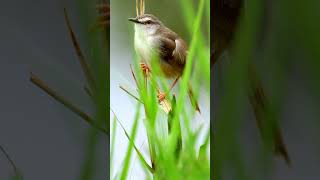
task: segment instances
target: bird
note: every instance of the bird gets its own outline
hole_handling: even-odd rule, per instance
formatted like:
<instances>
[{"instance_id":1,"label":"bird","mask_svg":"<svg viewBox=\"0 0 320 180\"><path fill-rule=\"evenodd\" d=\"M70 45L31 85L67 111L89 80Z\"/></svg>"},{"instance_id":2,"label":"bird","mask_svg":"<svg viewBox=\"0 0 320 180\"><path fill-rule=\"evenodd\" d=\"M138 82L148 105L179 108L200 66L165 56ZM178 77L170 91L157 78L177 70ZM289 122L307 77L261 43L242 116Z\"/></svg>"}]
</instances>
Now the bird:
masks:
<instances>
[{"instance_id":1,"label":"bird","mask_svg":"<svg viewBox=\"0 0 320 180\"><path fill-rule=\"evenodd\" d=\"M186 42L176 33L172 30L167 27L155 16L151 14L141 14L134 18L129 18L128 20L134 23L134 43L135 51L139 54L142 59L141 68L146 71L150 71L148 64L149 63L153 55L158 55L159 59L159 65L162 72L166 78L171 79L176 78L170 87L170 91L172 89L182 75L185 67L188 53L188 47ZM200 109L197 102L194 97L191 85L189 85L188 93L190 100L192 104L199 113ZM158 98L160 102L165 98L166 94L159 92Z\"/></svg>"},{"instance_id":2,"label":"bird","mask_svg":"<svg viewBox=\"0 0 320 180\"><path fill-rule=\"evenodd\" d=\"M232 46L239 23L241 18L241 14L243 10L244 0L214 0L212 6L213 4L213 13L211 27L211 48L212 46L211 53L212 51L210 58L211 70L213 72L214 66L221 57L224 52L229 50ZM257 77L255 68L252 63L248 66L249 72L249 89L248 96L249 100L254 112L256 121L261 135L263 140L267 142L267 127L266 127L269 122L273 139L272 148L275 155L282 156L288 165L290 166L291 162L288 152L283 139L281 131L274 117L271 118L267 117L270 112L270 104L267 97L261 82Z\"/></svg>"}]
</instances>

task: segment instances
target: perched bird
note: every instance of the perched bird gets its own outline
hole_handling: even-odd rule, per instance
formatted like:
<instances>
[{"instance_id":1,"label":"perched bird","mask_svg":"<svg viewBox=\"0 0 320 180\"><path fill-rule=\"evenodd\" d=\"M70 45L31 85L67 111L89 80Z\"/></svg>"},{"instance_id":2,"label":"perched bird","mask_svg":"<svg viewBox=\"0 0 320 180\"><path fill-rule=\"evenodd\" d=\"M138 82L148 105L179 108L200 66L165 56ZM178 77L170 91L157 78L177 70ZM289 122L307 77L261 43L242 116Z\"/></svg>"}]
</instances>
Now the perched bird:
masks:
<instances>
[{"instance_id":1,"label":"perched bird","mask_svg":"<svg viewBox=\"0 0 320 180\"><path fill-rule=\"evenodd\" d=\"M186 42L176 33L164 25L158 18L153 15L149 14L141 14L134 18L129 18L129 21L133 22L135 31L134 39L134 43L135 49L142 59L142 63L141 67L145 70L149 71L148 64L152 57L152 55L158 55L159 59L159 65L164 75L168 78L175 78L175 80L169 89L172 89L182 74L186 63L187 55L188 48ZM194 99L192 91L189 85L189 96L192 104L195 106L196 110L200 111L199 107L197 103ZM158 96L160 102L165 97L165 93L161 93Z\"/></svg>"},{"instance_id":2,"label":"perched bird","mask_svg":"<svg viewBox=\"0 0 320 180\"><path fill-rule=\"evenodd\" d=\"M218 61L222 54L224 52L231 47L234 39L234 35L237 29L239 23L240 17L242 11L244 0L216 0L212 3L213 8L211 8L213 13L211 27L212 34L211 37L211 45L212 49L211 60L211 71L214 67L214 64ZM267 141L268 132L267 129L269 128L273 138L272 143L272 147L276 155L281 155L289 166L291 164L290 159L282 137L281 132L274 116L270 117L270 106L261 83L259 79L256 78L256 73L253 64L250 64L249 68L249 84L250 90L248 93L249 100L254 112L258 127L260 131L262 137L264 141Z\"/></svg>"}]
</instances>

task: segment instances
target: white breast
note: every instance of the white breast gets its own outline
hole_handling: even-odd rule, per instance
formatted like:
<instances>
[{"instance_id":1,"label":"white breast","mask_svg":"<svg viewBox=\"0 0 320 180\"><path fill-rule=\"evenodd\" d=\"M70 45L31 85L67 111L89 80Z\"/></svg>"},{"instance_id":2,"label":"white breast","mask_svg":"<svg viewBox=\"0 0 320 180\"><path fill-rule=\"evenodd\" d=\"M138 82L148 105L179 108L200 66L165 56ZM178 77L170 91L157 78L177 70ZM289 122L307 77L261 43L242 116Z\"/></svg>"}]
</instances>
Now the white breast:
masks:
<instances>
[{"instance_id":1,"label":"white breast","mask_svg":"<svg viewBox=\"0 0 320 180\"><path fill-rule=\"evenodd\" d=\"M135 49L138 54L143 60L144 61L149 62L152 57L153 53L155 53L155 51L154 51L157 47L156 38L150 33L153 33L151 29L145 29L142 25L136 24L135 27L135 32L134 43Z\"/></svg>"}]
</instances>

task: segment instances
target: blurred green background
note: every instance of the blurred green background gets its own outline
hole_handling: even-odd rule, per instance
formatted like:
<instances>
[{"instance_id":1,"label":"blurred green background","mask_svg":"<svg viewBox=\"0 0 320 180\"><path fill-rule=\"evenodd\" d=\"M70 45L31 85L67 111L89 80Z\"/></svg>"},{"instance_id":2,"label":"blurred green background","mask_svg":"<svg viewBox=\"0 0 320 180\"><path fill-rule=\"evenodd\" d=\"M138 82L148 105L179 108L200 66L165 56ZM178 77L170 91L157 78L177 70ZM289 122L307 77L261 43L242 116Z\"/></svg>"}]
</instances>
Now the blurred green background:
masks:
<instances>
[{"instance_id":1,"label":"blurred green background","mask_svg":"<svg viewBox=\"0 0 320 180\"><path fill-rule=\"evenodd\" d=\"M320 26L317 22L320 16L319 10L320 2L315 0L298 1L280 0L262 1L264 0L252 1L245 0L242 19L232 48L229 53L225 53L216 66L211 83L213 87L212 111L214 115L213 122L214 139L212 141L215 147L212 152L214 164L213 168L216 179L273 179L318 179L320 175L317 169L319 165L319 96L319 72ZM273 156L262 141L255 121L253 111L247 97L248 83L248 62L252 63L257 68L255 77L260 79L266 92L272 113L278 122L292 163L291 167L287 166L282 158Z\"/></svg>"}]
</instances>

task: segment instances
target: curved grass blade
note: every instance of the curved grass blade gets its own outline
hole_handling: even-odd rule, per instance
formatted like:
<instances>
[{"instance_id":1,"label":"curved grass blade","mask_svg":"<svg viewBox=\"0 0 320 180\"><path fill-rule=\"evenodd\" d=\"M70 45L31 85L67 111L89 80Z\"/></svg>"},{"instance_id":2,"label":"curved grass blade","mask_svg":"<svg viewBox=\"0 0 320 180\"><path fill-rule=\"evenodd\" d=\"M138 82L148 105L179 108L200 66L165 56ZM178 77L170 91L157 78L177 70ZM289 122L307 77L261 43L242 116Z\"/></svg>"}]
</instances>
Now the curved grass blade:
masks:
<instances>
[{"instance_id":1,"label":"curved grass blade","mask_svg":"<svg viewBox=\"0 0 320 180\"><path fill-rule=\"evenodd\" d=\"M19 171L13 160L1 144L0 146L0 151L4 154L6 158L9 162L12 167L13 167L14 173L13 180L22 180L23 178L22 174Z\"/></svg>"},{"instance_id":2,"label":"curved grass blade","mask_svg":"<svg viewBox=\"0 0 320 180\"><path fill-rule=\"evenodd\" d=\"M137 153L140 160L145 167L152 173L154 172L154 169L150 167L150 166L146 161L142 154L136 146L133 141L133 138L130 138L129 134L128 133L125 129L123 125L117 117L114 111L111 108L111 110L114 115L116 121L117 121L124 132L129 141L133 144L132 145L134 148L136 152Z\"/></svg>"}]
</instances>

